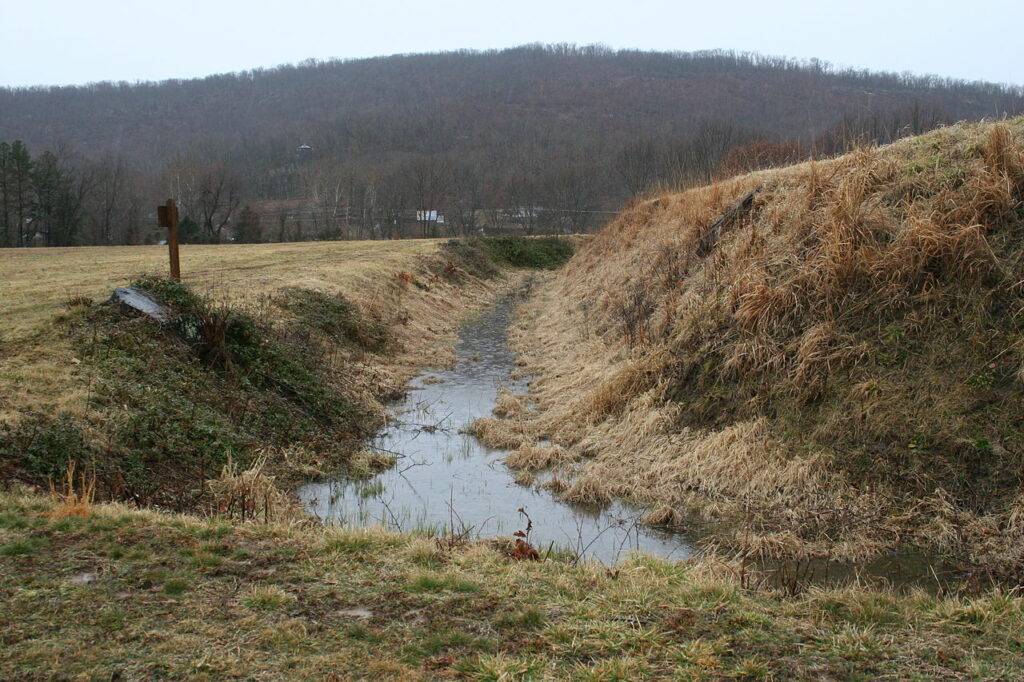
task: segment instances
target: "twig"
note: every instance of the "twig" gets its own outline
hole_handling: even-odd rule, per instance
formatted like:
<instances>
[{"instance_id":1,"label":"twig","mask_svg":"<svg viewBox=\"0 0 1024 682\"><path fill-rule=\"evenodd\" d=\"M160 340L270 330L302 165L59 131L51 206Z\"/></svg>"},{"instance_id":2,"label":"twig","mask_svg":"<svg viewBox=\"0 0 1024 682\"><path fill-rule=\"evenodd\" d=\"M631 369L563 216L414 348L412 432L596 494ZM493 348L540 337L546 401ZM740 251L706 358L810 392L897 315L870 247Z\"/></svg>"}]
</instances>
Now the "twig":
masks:
<instances>
[{"instance_id":1,"label":"twig","mask_svg":"<svg viewBox=\"0 0 1024 682\"><path fill-rule=\"evenodd\" d=\"M366 443L365 446L376 451L391 455L397 458L406 458L408 455L384 448L374 445L371 443Z\"/></svg>"}]
</instances>

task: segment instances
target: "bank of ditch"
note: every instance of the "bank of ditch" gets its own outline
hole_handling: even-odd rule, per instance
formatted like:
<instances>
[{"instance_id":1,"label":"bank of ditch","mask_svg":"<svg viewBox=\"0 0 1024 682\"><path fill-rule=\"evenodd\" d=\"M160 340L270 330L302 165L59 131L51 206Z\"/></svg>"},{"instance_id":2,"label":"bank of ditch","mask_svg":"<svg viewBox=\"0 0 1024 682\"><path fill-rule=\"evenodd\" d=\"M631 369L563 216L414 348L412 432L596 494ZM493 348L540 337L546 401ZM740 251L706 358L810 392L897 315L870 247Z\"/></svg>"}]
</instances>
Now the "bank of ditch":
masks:
<instances>
[{"instance_id":1,"label":"bank of ditch","mask_svg":"<svg viewBox=\"0 0 1024 682\"><path fill-rule=\"evenodd\" d=\"M384 421L387 402L403 394L406 382L423 367L450 362L453 334L465 316L491 303L498 293L514 285L517 276L505 269L527 254L526 264L546 268L554 242L541 240L524 247L513 238L446 242L405 269L378 274L371 291L334 292L293 285L275 288L255 296L210 296L164 278L145 276L130 282L170 308L172 322L162 323L86 297L72 298L42 329L39 340L56 339L74 354L76 384L84 384L82 403L73 411L52 412L25 407L0 426L0 471L9 479L43 487L63 479L70 464L96 479L96 497L185 511L269 515L269 507L289 504L281 490L312 477L341 472L355 477L392 463L391 457L363 446ZM253 487L256 466L260 485Z\"/></svg>"},{"instance_id":2,"label":"bank of ditch","mask_svg":"<svg viewBox=\"0 0 1024 682\"><path fill-rule=\"evenodd\" d=\"M647 523L686 528L697 522L712 529L711 539L740 572L753 561L836 561L858 566L879 558L920 549L955 565L979 584L1018 584L1024 574L1023 420L1024 388L1024 118L1003 122L953 126L885 147L865 148L839 158L750 174L683 192L668 192L638 200L543 285L522 313L514 342L533 381L529 395L508 397L500 415L477 423L484 441L512 448L510 467L553 472L566 482L562 499L590 504L625 498L648 509Z\"/></svg>"}]
</instances>

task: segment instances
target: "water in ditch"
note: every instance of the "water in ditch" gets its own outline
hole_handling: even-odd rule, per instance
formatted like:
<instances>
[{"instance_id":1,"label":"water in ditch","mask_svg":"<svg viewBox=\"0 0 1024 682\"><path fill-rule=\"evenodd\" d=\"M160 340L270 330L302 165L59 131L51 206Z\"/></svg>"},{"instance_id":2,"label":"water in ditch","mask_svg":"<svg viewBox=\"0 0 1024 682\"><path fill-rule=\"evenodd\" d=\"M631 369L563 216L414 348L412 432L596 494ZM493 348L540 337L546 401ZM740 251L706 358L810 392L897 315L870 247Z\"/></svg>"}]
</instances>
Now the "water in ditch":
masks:
<instances>
[{"instance_id":1,"label":"water in ditch","mask_svg":"<svg viewBox=\"0 0 1024 682\"><path fill-rule=\"evenodd\" d=\"M309 511L324 520L349 525L378 525L404 531L424 531L440 535L469 531L471 538L508 537L532 524L528 539L542 554L555 549L611 564L637 551L678 560L690 556L693 549L682 534L640 526L640 511L619 503L600 508L566 504L556 499L550 492L516 484L513 473L503 463L505 452L484 447L476 438L461 431L475 419L490 415L500 390L525 393L526 380L513 378L514 358L506 337L516 300L508 297L461 329L456 349L458 362L450 369L428 372L413 381L406 399L393 407L391 420L371 445L400 456L396 466L369 479L340 478L308 484L297 492Z\"/></svg>"},{"instance_id":2,"label":"water in ditch","mask_svg":"<svg viewBox=\"0 0 1024 682\"><path fill-rule=\"evenodd\" d=\"M392 417L371 445L400 457L394 467L368 479L337 478L307 484L297 491L308 511L328 522L357 526L378 525L402 531L417 531L439 536L465 532L472 538L510 537L533 521L528 540L542 553L557 550L610 565L637 552L684 560L694 552L693 537L680 532L644 526L640 524L641 511L618 501L601 508L559 502L549 491L516 484L513 473L502 463L506 452L487 448L462 430L477 418L490 415L501 389L520 394L528 389L524 379L514 378L515 358L507 343L507 332L516 300L508 297L461 329L456 349L458 362L450 369L427 372L413 381L406 399L393 406ZM936 558L910 549L856 568L821 560L799 567L802 583L842 583L863 579L882 580L894 586L917 586L933 592L958 582L956 571ZM785 586L796 569L781 561L758 565L769 572L770 582Z\"/></svg>"}]
</instances>

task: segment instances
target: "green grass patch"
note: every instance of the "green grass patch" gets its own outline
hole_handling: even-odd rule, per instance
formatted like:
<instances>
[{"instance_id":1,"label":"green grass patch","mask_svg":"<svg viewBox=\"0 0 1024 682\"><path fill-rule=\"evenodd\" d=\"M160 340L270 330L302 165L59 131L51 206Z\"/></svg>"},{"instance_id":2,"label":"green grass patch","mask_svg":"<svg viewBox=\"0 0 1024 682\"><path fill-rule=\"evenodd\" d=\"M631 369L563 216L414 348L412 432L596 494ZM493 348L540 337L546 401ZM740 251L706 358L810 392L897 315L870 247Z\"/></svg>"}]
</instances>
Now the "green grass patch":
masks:
<instances>
[{"instance_id":1,"label":"green grass patch","mask_svg":"<svg viewBox=\"0 0 1024 682\"><path fill-rule=\"evenodd\" d=\"M379 546L379 543L369 536L354 535L347 537L332 538L324 544L324 553L337 553L351 555L356 555L368 553L372 551Z\"/></svg>"},{"instance_id":2,"label":"green grass patch","mask_svg":"<svg viewBox=\"0 0 1024 682\"><path fill-rule=\"evenodd\" d=\"M362 625L353 625L342 628L341 632L347 638L354 641L370 643L372 644L381 642L381 637L370 628Z\"/></svg>"},{"instance_id":3,"label":"green grass patch","mask_svg":"<svg viewBox=\"0 0 1024 682\"><path fill-rule=\"evenodd\" d=\"M497 236L452 240L445 244L444 249L461 267L474 276L485 279L497 276L502 267L541 269L552 269L560 267L566 263L573 254L573 245L569 240L559 237Z\"/></svg>"},{"instance_id":4,"label":"green grass patch","mask_svg":"<svg viewBox=\"0 0 1024 682\"><path fill-rule=\"evenodd\" d=\"M0 546L0 556L13 557L19 557L32 555L37 553L45 544L43 540L39 538L17 538Z\"/></svg>"},{"instance_id":5,"label":"green grass patch","mask_svg":"<svg viewBox=\"0 0 1024 682\"><path fill-rule=\"evenodd\" d=\"M162 589L163 593L170 596L178 596L189 590L191 586L188 580L181 578L171 578L164 583Z\"/></svg>"},{"instance_id":6,"label":"green grass patch","mask_svg":"<svg viewBox=\"0 0 1024 682\"><path fill-rule=\"evenodd\" d=\"M384 679L439 678L463 675L473 679L915 679L990 677L1015 680L1024 675L1019 634L1024 624L1024 599L1012 592L983 593L973 597L906 595L864 587L814 590L801 595L761 594L655 559L633 559L613 574L597 566L512 561L478 544L443 554L445 569L425 572L416 562L416 548L427 544L414 536L366 532L374 542L328 545L352 538L333 529L240 524L220 537L196 540L210 522L96 506L94 520L116 523L117 547L132 548L120 558L102 534L47 522L45 543L29 534L41 531L12 522L9 516L46 514L55 504L44 496L18 497L0 491L3 548L20 547L12 556L0 556L0 621L8 625L0 635L0 679L43 678L189 678L201 674L235 678L322 679L339 670L357 669ZM102 580L85 588L69 587L68 578L95 569L100 563ZM189 563L203 557L225 557L217 570L189 569Z\"/></svg>"},{"instance_id":7,"label":"green grass patch","mask_svg":"<svg viewBox=\"0 0 1024 682\"><path fill-rule=\"evenodd\" d=\"M475 593L480 591L480 585L445 574L422 574L415 578L407 587L408 591L414 593L440 592L447 591L466 593Z\"/></svg>"},{"instance_id":8,"label":"green grass patch","mask_svg":"<svg viewBox=\"0 0 1024 682\"><path fill-rule=\"evenodd\" d=\"M518 268L553 269L563 266L573 255L573 247L570 241L563 238L551 236L537 237L505 236L479 238L480 246L492 261L500 265Z\"/></svg>"}]
</instances>

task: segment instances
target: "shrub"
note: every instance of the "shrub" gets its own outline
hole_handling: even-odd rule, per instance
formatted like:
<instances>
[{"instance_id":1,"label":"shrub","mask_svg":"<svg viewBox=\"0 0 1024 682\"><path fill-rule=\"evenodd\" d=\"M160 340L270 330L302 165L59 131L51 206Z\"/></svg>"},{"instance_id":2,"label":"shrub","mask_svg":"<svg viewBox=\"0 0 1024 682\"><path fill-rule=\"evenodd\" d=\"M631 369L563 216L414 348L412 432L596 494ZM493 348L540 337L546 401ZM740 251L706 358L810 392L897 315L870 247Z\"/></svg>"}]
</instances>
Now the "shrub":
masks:
<instances>
[{"instance_id":1,"label":"shrub","mask_svg":"<svg viewBox=\"0 0 1024 682\"><path fill-rule=\"evenodd\" d=\"M472 275L483 278L489 278L497 275L500 266L520 268L545 269L553 269L564 265L573 254L573 246L568 240L558 237L527 237L512 235L491 237L483 237L459 240L452 240L444 246L447 251L458 258L463 268Z\"/></svg>"},{"instance_id":2,"label":"shrub","mask_svg":"<svg viewBox=\"0 0 1024 682\"><path fill-rule=\"evenodd\" d=\"M573 246L568 240L558 237L538 237L530 238L518 236L481 237L480 243L483 250L494 263L519 268L553 269L564 265L573 254Z\"/></svg>"}]
</instances>

